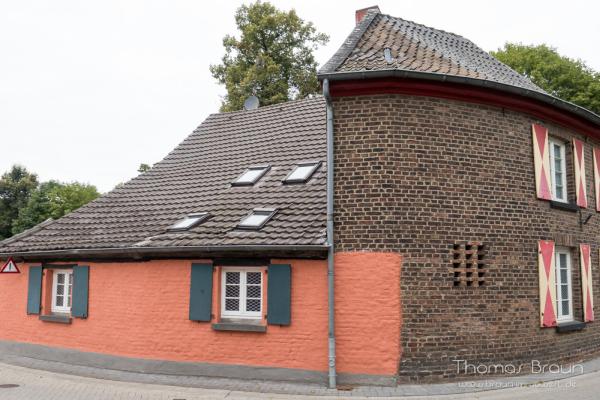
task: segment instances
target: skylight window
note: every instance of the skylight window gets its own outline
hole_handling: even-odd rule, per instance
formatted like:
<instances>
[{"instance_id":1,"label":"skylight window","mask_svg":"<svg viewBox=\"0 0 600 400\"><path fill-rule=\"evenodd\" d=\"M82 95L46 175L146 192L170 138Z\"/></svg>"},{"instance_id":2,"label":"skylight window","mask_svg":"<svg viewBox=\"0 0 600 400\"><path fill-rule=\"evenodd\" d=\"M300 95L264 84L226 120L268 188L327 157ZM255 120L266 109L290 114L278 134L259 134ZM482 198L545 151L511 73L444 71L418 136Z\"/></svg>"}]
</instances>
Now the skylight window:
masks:
<instances>
[{"instance_id":1,"label":"skylight window","mask_svg":"<svg viewBox=\"0 0 600 400\"><path fill-rule=\"evenodd\" d=\"M231 184L237 186L253 185L269 170L270 166L268 165L264 165L262 166L256 166L250 167L240 176Z\"/></svg>"},{"instance_id":2,"label":"skylight window","mask_svg":"<svg viewBox=\"0 0 600 400\"><path fill-rule=\"evenodd\" d=\"M259 229L263 227L273 216L277 210L275 209L260 209L255 209L241 220L237 227L245 229Z\"/></svg>"},{"instance_id":3,"label":"skylight window","mask_svg":"<svg viewBox=\"0 0 600 400\"><path fill-rule=\"evenodd\" d=\"M177 222L168 229L171 231L177 231L186 230L191 228L205 221L209 217L209 213L193 213L195 214L190 214Z\"/></svg>"},{"instance_id":4,"label":"skylight window","mask_svg":"<svg viewBox=\"0 0 600 400\"><path fill-rule=\"evenodd\" d=\"M318 168L320 166L320 162L308 162L298 164L295 168L284 180L285 183L303 183L307 182Z\"/></svg>"}]
</instances>

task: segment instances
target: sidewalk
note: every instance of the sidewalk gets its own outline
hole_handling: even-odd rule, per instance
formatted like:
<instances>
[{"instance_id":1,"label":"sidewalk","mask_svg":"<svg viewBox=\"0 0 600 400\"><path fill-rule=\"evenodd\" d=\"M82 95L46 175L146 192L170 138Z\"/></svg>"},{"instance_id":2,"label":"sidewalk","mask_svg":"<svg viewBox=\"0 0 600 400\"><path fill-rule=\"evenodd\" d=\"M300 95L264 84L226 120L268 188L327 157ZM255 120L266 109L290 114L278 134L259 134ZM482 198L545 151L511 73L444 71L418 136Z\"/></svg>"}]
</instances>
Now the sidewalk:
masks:
<instances>
[{"instance_id":1,"label":"sidewalk","mask_svg":"<svg viewBox=\"0 0 600 400\"><path fill-rule=\"evenodd\" d=\"M30 374L34 371L41 376L52 373L59 374L67 379L80 379L80 377L113 381L110 385L117 385L115 381L128 382L123 385L165 385L178 387L178 391L184 388L201 388L213 396L207 398L220 398L221 392L231 393L235 392L254 393L260 398L264 398L267 393L271 395L279 394L290 395L332 397L330 396L352 397L388 397L442 395L460 394L487 391L491 389L509 389L496 392L505 392L518 388L533 387L544 382L547 388L564 389L573 395L572 388L566 384L572 380L594 375L600 378L600 359L582 363L584 374L539 374L455 383L419 385L401 385L394 387L361 386L346 390L331 390L321 385L280 382L239 380L223 378L196 377L148 374L80 366L16 356L0 355L1 367L0 384L10 384L5 374L18 378L19 374L14 371L26 372ZM9 389L0 389L0 399L3 399ZM600 381L596 377L597 387L600 392ZM212 393L211 390L218 390L220 393Z\"/></svg>"},{"instance_id":2,"label":"sidewalk","mask_svg":"<svg viewBox=\"0 0 600 400\"><path fill-rule=\"evenodd\" d=\"M0 400L123 400L179 400L224 399L232 400L245 399L268 399L297 400L330 399L332 394L338 398L367 399L377 395L378 390L372 387L370 396L365 393L359 397L356 392L329 391L325 396L315 396L258 392L267 389L262 383L250 383L250 391L222 389L191 388L144 383L120 382L112 380L105 380L38 370L0 363ZM540 399L540 398L590 400L597 398L600 387L600 372L593 372L562 380L549 382L545 385L531 385L518 388L488 391L477 393L467 393L444 396L443 400L461 400L474 398L484 400ZM440 399L440 395L407 397L386 397L399 399L422 400Z\"/></svg>"}]
</instances>

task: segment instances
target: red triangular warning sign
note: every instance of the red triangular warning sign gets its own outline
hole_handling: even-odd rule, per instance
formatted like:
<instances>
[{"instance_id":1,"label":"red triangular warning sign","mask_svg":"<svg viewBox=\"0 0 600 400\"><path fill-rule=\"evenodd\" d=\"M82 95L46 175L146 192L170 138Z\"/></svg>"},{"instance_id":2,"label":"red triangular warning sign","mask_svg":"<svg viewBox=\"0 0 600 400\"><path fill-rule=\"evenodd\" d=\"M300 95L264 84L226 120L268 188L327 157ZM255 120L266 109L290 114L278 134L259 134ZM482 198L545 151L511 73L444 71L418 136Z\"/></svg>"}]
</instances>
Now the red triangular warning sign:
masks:
<instances>
[{"instance_id":1,"label":"red triangular warning sign","mask_svg":"<svg viewBox=\"0 0 600 400\"><path fill-rule=\"evenodd\" d=\"M9 258L0 271L0 273L20 273L20 271L15 263L12 258Z\"/></svg>"}]
</instances>

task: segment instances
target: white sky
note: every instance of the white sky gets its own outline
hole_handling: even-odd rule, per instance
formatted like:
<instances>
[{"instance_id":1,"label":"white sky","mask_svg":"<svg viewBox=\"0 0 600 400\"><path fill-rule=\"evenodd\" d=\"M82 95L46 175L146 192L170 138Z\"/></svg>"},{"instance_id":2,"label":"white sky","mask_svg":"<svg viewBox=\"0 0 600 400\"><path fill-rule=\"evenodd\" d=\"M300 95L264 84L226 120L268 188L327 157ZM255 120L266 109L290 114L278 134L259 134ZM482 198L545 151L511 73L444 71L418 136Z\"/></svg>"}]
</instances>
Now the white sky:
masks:
<instances>
[{"instance_id":1,"label":"white sky","mask_svg":"<svg viewBox=\"0 0 600 400\"><path fill-rule=\"evenodd\" d=\"M221 41L225 34L235 32L233 13L242 1L166 0L159 1L135 0L1 0L0 6L0 172L6 171L14 163L22 164L45 180L78 181L94 184L103 192L136 175L139 163L152 164L160 160L211 113L218 111L223 90L210 75L209 64L218 63L223 53ZM283 9L295 8L301 17L312 22L331 37L329 45L318 52L318 60L322 65L339 46L354 26L354 10L378 3L382 12L465 36L486 50L494 50L507 41L519 41L529 44L549 43L567 56L582 59L595 69L600 71L600 24L597 19L600 12L600 3L588 1L481 1L353 0L349 1L299 0L295 1L273 0L276 6Z\"/></svg>"}]
</instances>

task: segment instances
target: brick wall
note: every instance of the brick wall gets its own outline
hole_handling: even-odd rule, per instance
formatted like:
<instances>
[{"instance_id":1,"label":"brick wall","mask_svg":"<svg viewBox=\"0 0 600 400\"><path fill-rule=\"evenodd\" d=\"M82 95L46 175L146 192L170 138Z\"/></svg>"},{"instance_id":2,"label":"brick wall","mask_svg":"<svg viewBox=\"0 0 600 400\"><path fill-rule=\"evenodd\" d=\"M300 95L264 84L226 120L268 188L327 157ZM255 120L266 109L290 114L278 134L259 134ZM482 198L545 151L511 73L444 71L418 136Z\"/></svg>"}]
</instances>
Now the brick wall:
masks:
<instances>
[{"instance_id":1,"label":"brick wall","mask_svg":"<svg viewBox=\"0 0 600 400\"><path fill-rule=\"evenodd\" d=\"M594 211L592 144L600 144L568 129L509 110L448 100L400 95L339 97L334 100L336 143L335 199L336 246L339 251L370 251L399 252L402 256L402 356L399 368L400 380L432 380L457 376L455 359L465 359L470 362L530 364L532 359L553 362L584 359L600 352L600 324L591 322L583 331L559 334L553 329L540 329L539 322L537 240L554 239L556 244L573 247L573 287L575 317L582 319L578 243L591 243L594 287L596 298L600 292L599 250L600 246L600 215ZM549 127L550 134L569 140L574 136L585 140L585 158L589 209L581 211L583 216L594 215L581 230L579 214L550 208L548 201L536 200L531 128L533 121ZM468 241L483 242L487 247L487 269L485 286L480 287L455 287L450 270L453 244ZM575 200L572 153L568 145L567 162L569 199Z\"/></svg>"},{"instance_id":2,"label":"brick wall","mask_svg":"<svg viewBox=\"0 0 600 400\"><path fill-rule=\"evenodd\" d=\"M287 368L326 372L328 359L328 329L327 264L325 260L306 260L276 259L272 263L291 264L291 324L287 326L268 325L266 333L214 331L209 322L194 322L189 320L190 272L192 260L168 260L143 262L83 263L90 266L89 297L89 317L85 319L74 318L70 325L40 321L38 315L26 315L29 265L18 264L22 274L1 274L0 279L0 340L26 342L91 352L150 359ZM337 263L336 304L338 351L338 373L385 376L392 378L396 375L400 351L400 319L399 278L401 262L399 256L389 253L338 253ZM219 314L218 268L214 269L213 283L212 322L216 322ZM45 285L42 314L48 313L51 297L46 295L51 286ZM375 273L377 268L383 268L383 273Z\"/></svg>"}]
</instances>

